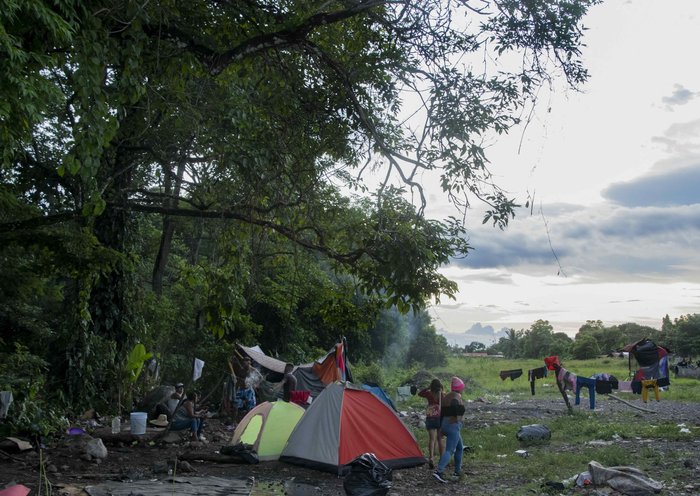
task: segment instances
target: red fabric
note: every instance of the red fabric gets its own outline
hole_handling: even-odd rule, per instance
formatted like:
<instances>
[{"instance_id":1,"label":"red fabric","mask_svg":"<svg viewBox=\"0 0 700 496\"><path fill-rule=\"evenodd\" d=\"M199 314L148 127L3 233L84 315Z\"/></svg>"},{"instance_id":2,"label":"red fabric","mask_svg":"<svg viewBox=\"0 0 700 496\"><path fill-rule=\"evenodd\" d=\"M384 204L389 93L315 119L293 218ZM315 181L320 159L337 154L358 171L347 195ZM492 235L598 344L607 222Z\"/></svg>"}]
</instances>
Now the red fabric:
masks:
<instances>
[{"instance_id":1,"label":"red fabric","mask_svg":"<svg viewBox=\"0 0 700 496\"><path fill-rule=\"evenodd\" d=\"M372 394L365 391L345 390L343 400L340 423L341 442L339 448L339 465L348 464L358 456L367 452L372 452L379 460L384 461L407 458L422 458L423 454L417 444L416 440L394 413Z\"/></svg>"},{"instance_id":2,"label":"red fabric","mask_svg":"<svg viewBox=\"0 0 700 496\"><path fill-rule=\"evenodd\" d=\"M309 397L310 397L310 391L293 390L295 391L290 391L290 401L297 404L302 405L306 405Z\"/></svg>"},{"instance_id":3,"label":"red fabric","mask_svg":"<svg viewBox=\"0 0 700 496\"><path fill-rule=\"evenodd\" d=\"M346 375L345 366L343 355L343 345L344 344L340 343L336 345L336 356L337 366L340 371L342 379L346 380L345 373Z\"/></svg>"},{"instance_id":4,"label":"red fabric","mask_svg":"<svg viewBox=\"0 0 700 496\"><path fill-rule=\"evenodd\" d=\"M543 358L546 365L548 370L555 370L555 365L560 366L561 366L561 364L558 356L551 356Z\"/></svg>"}]
</instances>

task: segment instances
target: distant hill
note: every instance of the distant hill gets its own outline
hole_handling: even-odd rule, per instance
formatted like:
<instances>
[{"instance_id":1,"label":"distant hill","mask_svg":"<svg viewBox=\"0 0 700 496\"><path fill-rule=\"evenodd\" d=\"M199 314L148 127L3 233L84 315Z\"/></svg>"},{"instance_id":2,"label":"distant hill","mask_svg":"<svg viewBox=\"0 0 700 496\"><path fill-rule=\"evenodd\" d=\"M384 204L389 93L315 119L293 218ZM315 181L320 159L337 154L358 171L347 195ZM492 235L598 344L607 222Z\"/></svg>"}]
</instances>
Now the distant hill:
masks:
<instances>
[{"instance_id":1,"label":"distant hill","mask_svg":"<svg viewBox=\"0 0 700 496\"><path fill-rule=\"evenodd\" d=\"M483 325L480 323L475 323L467 330L463 332L448 332L442 329L438 332L445 337L450 345L466 346L474 342L480 342L487 346L497 343L500 338L506 336L506 332L508 328L503 328L497 331L490 325Z\"/></svg>"}]
</instances>

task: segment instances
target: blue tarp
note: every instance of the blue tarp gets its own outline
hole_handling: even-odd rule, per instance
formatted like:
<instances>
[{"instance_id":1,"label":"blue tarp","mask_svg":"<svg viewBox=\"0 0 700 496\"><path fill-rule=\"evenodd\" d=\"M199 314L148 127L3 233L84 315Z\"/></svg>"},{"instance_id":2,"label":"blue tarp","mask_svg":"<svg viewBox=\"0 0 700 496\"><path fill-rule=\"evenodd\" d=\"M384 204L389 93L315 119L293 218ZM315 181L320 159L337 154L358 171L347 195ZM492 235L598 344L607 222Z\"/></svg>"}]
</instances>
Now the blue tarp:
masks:
<instances>
[{"instance_id":1,"label":"blue tarp","mask_svg":"<svg viewBox=\"0 0 700 496\"><path fill-rule=\"evenodd\" d=\"M386 393L382 388L375 384L371 383L362 384L362 389L369 391L392 408L393 410L398 412L392 400Z\"/></svg>"}]
</instances>

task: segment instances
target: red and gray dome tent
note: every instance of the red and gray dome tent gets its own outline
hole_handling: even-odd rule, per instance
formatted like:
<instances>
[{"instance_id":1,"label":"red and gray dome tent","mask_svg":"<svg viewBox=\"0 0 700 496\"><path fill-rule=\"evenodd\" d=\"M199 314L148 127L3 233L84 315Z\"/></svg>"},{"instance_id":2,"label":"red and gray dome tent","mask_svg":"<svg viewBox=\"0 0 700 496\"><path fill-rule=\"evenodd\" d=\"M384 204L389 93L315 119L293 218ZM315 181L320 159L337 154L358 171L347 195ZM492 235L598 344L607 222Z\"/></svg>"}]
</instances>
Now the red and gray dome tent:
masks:
<instances>
[{"instance_id":1,"label":"red and gray dome tent","mask_svg":"<svg viewBox=\"0 0 700 496\"><path fill-rule=\"evenodd\" d=\"M348 383L337 382L325 388L306 411L290 436L280 457L280 461L343 475L350 471L349 464L357 457L365 453L373 453L376 458L391 468L408 468L424 464L426 461L412 433L407 429L393 410L372 393Z\"/></svg>"}]
</instances>

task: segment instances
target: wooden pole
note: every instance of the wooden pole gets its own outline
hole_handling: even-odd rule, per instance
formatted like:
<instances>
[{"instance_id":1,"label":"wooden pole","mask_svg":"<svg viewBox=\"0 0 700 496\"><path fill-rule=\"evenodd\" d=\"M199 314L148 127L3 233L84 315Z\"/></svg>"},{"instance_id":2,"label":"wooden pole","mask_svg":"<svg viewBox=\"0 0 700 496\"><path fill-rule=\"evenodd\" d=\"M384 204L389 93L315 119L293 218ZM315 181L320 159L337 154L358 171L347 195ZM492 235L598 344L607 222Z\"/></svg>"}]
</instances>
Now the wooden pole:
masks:
<instances>
[{"instance_id":1,"label":"wooden pole","mask_svg":"<svg viewBox=\"0 0 700 496\"><path fill-rule=\"evenodd\" d=\"M631 407L647 413L657 413L656 411L647 409L633 404L616 396L612 394L607 395L607 396L625 404Z\"/></svg>"}]
</instances>

